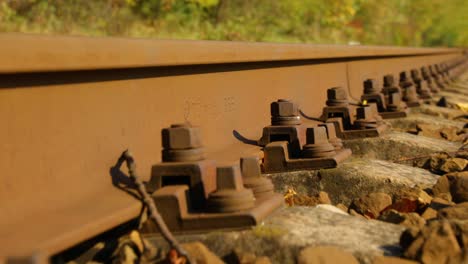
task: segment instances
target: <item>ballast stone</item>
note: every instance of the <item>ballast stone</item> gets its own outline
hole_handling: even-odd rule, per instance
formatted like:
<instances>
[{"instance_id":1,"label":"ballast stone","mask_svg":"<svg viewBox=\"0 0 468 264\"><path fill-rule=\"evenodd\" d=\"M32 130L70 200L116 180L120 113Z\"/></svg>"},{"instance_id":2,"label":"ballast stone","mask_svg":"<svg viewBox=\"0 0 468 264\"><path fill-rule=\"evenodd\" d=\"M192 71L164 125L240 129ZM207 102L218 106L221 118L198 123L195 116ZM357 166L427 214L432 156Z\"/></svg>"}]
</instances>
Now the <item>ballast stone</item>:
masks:
<instances>
[{"instance_id":1,"label":"ballast stone","mask_svg":"<svg viewBox=\"0 0 468 264\"><path fill-rule=\"evenodd\" d=\"M430 188L436 183L439 176L423 169L394 163L382 160L362 159L350 159L336 168L313 171L300 171L284 173L267 174L266 176L272 179L276 191L280 193L286 193L289 188L293 188L297 193L315 196L321 191L327 192L333 204L342 204L348 207L353 200L367 194L375 192L383 192L391 195L399 193L402 188L418 186L422 188Z\"/></svg>"},{"instance_id":2,"label":"ballast stone","mask_svg":"<svg viewBox=\"0 0 468 264\"><path fill-rule=\"evenodd\" d=\"M450 120L445 118L434 116L426 115L419 113L410 113L406 118L402 118L390 119L386 121L391 124L393 130L403 132L410 130L415 128L417 124L421 124L432 125L438 128L447 128L451 129L454 128L458 129L462 129L465 123L460 121L454 120Z\"/></svg>"},{"instance_id":3,"label":"ballast stone","mask_svg":"<svg viewBox=\"0 0 468 264\"><path fill-rule=\"evenodd\" d=\"M427 155L437 152L455 152L460 148L462 144L458 142L451 142L444 140L414 135L407 133L392 131L379 137L350 140L344 141L344 146L351 149L354 157L358 157L384 160L399 161L405 158L409 158Z\"/></svg>"},{"instance_id":4,"label":"ballast stone","mask_svg":"<svg viewBox=\"0 0 468 264\"><path fill-rule=\"evenodd\" d=\"M235 249L253 253L258 256L269 256L272 263L295 263L301 250L309 246L333 246L351 253L362 263L371 263L374 257L386 255L397 256L401 255L401 249L398 243L400 235L404 231L404 227L375 220L363 220L359 218L316 207L289 207L281 210L267 219L260 225L247 230L235 231L219 231L202 234L182 235L176 236L181 242L200 241L218 256L227 256ZM148 239L154 243L162 245L162 238L153 236Z\"/></svg>"}]
</instances>

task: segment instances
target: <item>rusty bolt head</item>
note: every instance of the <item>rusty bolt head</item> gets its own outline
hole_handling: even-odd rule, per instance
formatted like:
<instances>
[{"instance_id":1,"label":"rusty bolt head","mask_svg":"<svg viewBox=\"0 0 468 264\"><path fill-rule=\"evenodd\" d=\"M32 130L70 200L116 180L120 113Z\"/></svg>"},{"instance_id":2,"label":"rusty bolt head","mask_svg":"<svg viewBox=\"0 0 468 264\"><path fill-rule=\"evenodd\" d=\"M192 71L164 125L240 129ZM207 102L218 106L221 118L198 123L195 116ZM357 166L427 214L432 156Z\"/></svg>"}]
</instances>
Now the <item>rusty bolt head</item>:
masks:
<instances>
[{"instance_id":1,"label":"rusty bolt head","mask_svg":"<svg viewBox=\"0 0 468 264\"><path fill-rule=\"evenodd\" d=\"M396 105L397 105L401 103L401 97L399 93L393 93L389 95L389 104Z\"/></svg>"},{"instance_id":2,"label":"rusty bolt head","mask_svg":"<svg viewBox=\"0 0 468 264\"><path fill-rule=\"evenodd\" d=\"M299 115L298 108L297 104L296 104L291 101L284 99L280 99L275 102L271 103L271 107L270 108L271 112L271 116L280 117L286 117L297 116Z\"/></svg>"},{"instance_id":3,"label":"rusty bolt head","mask_svg":"<svg viewBox=\"0 0 468 264\"><path fill-rule=\"evenodd\" d=\"M321 144L328 143L328 137L326 128L322 126L317 126L319 127L313 127L307 128L306 133L306 140L307 144Z\"/></svg>"},{"instance_id":4,"label":"rusty bolt head","mask_svg":"<svg viewBox=\"0 0 468 264\"><path fill-rule=\"evenodd\" d=\"M341 87L334 87L327 90L327 99L330 100L347 100L347 95L345 90Z\"/></svg>"},{"instance_id":5,"label":"rusty bolt head","mask_svg":"<svg viewBox=\"0 0 468 264\"><path fill-rule=\"evenodd\" d=\"M366 93L366 94L379 92L379 84L377 80L375 79L368 79L364 81L364 93Z\"/></svg>"},{"instance_id":6,"label":"rusty bolt head","mask_svg":"<svg viewBox=\"0 0 468 264\"><path fill-rule=\"evenodd\" d=\"M421 71L422 75L425 79L429 78L429 73L427 67L423 66L422 68L421 66Z\"/></svg>"},{"instance_id":7,"label":"rusty bolt head","mask_svg":"<svg viewBox=\"0 0 468 264\"><path fill-rule=\"evenodd\" d=\"M216 171L217 175L217 191L226 190L239 190L244 189L243 184L243 182L241 172L239 166L235 165L231 165L233 166L227 166L217 167Z\"/></svg>"},{"instance_id":8,"label":"rusty bolt head","mask_svg":"<svg viewBox=\"0 0 468 264\"><path fill-rule=\"evenodd\" d=\"M261 177L261 169L259 161L259 158L255 156L251 156L253 157L242 157L240 160L240 164L242 175L245 178Z\"/></svg>"},{"instance_id":9,"label":"rusty bolt head","mask_svg":"<svg viewBox=\"0 0 468 264\"><path fill-rule=\"evenodd\" d=\"M390 87L394 86L394 76L391 74L387 74L389 75L385 75L383 79L384 83L385 88L386 87Z\"/></svg>"},{"instance_id":10,"label":"rusty bolt head","mask_svg":"<svg viewBox=\"0 0 468 264\"><path fill-rule=\"evenodd\" d=\"M318 125L321 127L325 127L327 134L329 140L333 140L337 138L336 134L336 130L335 125L336 124L328 122L330 123L325 123Z\"/></svg>"},{"instance_id":11,"label":"rusty bolt head","mask_svg":"<svg viewBox=\"0 0 468 264\"><path fill-rule=\"evenodd\" d=\"M164 128L162 131L162 144L164 149L174 149L172 150L189 149L198 148L202 146L201 142L200 129L197 127L193 127L189 124L174 124L169 128Z\"/></svg>"},{"instance_id":12,"label":"rusty bolt head","mask_svg":"<svg viewBox=\"0 0 468 264\"><path fill-rule=\"evenodd\" d=\"M373 108L369 106L363 106L365 107L361 107L357 108L357 119L365 120L369 120L373 118L375 114Z\"/></svg>"},{"instance_id":13,"label":"rusty bolt head","mask_svg":"<svg viewBox=\"0 0 468 264\"><path fill-rule=\"evenodd\" d=\"M422 80L420 84L420 90L427 91L425 90L429 90L428 82L424 80Z\"/></svg>"},{"instance_id":14,"label":"rusty bolt head","mask_svg":"<svg viewBox=\"0 0 468 264\"><path fill-rule=\"evenodd\" d=\"M419 80L420 78L420 74L418 70L416 69L412 69L411 71L411 75L414 81L415 80Z\"/></svg>"},{"instance_id":15,"label":"rusty bolt head","mask_svg":"<svg viewBox=\"0 0 468 264\"><path fill-rule=\"evenodd\" d=\"M400 82L407 81L409 79L409 75L407 71L401 71L399 77L400 75Z\"/></svg>"}]
</instances>

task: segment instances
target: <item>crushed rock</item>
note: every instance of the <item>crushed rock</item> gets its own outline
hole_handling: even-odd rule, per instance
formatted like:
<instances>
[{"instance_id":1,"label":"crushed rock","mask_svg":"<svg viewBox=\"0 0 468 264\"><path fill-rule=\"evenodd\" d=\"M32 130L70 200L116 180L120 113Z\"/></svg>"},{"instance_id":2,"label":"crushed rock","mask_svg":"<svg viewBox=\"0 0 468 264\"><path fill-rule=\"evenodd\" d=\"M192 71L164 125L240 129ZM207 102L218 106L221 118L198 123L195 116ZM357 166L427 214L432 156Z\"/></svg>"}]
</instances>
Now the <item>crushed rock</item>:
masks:
<instances>
[{"instance_id":1,"label":"crushed rock","mask_svg":"<svg viewBox=\"0 0 468 264\"><path fill-rule=\"evenodd\" d=\"M371 159L388 160L398 162L401 160L422 156L428 156L437 152L455 152L463 145L459 142L453 142L441 139L419 136L395 131L391 131L384 134L379 137L348 140L343 141L344 146L351 149L353 153L353 157L358 157Z\"/></svg>"},{"instance_id":2,"label":"crushed rock","mask_svg":"<svg viewBox=\"0 0 468 264\"><path fill-rule=\"evenodd\" d=\"M213 253L203 244L199 242L193 242L189 243L185 243L181 245L196 262L196 263L205 264L223 264L224 262L217 256Z\"/></svg>"},{"instance_id":3,"label":"crushed rock","mask_svg":"<svg viewBox=\"0 0 468 264\"><path fill-rule=\"evenodd\" d=\"M445 161L440 167L440 170L445 173L456 172L464 171L468 164L468 160L461 158L450 158L446 160Z\"/></svg>"},{"instance_id":4,"label":"crushed rock","mask_svg":"<svg viewBox=\"0 0 468 264\"><path fill-rule=\"evenodd\" d=\"M451 263L459 263L462 256L462 251L457 239L456 234L452 228L450 222L442 220L443 221L434 221L430 222L415 234L414 229L408 229L402 236L401 244L404 248L404 256L410 259L416 260L426 264L439 263L449 263L449 261L454 261Z\"/></svg>"},{"instance_id":5,"label":"crushed rock","mask_svg":"<svg viewBox=\"0 0 468 264\"><path fill-rule=\"evenodd\" d=\"M379 256L374 259L373 264L418 264L418 262L413 261L405 259L395 257L383 256Z\"/></svg>"},{"instance_id":6,"label":"crushed rock","mask_svg":"<svg viewBox=\"0 0 468 264\"><path fill-rule=\"evenodd\" d=\"M303 194L299 194L295 192L292 188L289 188L284 195L285 199L285 203L290 206L315 206L321 204L331 204L331 200L326 192L321 191L317 194L313 196L311 196Z\"/></svg>"},{"instance_id":7,"label":"crushed rock","mask_svg":"<svg viewBox=\"0 0 468 264\"><path fill-rule=\"evenodd\" d=\"M386 210L379 216L378 220L380 220L386 222L397 224L399 224L406 227L412 227L421 228L426 224L426 220L420 216L416 213L402 213L397 211L393 209L389 209L391 210Z\"/></svg>"},{"instance_id":8,"label":"crushed rock","mask_svg":"<svg viewBox=\"0 0 468 264\"><path fill-rule=\"evenodd\" d=\"M373 257L385 255L399 256L401 253L398 243L400 235L405 229L401 226L373 220L362 220L358 218L315 207L302 207L296 206L283 209L268 218L261 224L246 230L232 231L218 231L196 234L177 235L178 241L200 241L218 256L227 256L236 248L243 251L250 252L258 256L268 256L272 263L295 263L300 250L309 246L334 246L351 253L362 263L372 263ZM165 244L160 242L162 238L158 236L147 237L154 244Z\"/></svg>"},{"instance_id":9,"label":"crushed rock","mask_svg":"<svg viewBox=\"0 0 468 264\"><path fill-rule=\"evenodd\" d=\"M440 117L452 120L460 116L465 114L462 110L451 108L440 107L433 105L427 105L425 104L418 107L410 109L415 113L421 113L427 115L433 116Z\"/></svg>"},{"instance_id":10,"label":"crushed rock","mask_svg":"<svg viewBox=\"0 0 468 264\"><path fill-rule=\"evenodd\" d=\"M323 246L319 247L308 247L302 250L299 254L297 264L314 264L318 263L323 264L346 263L353 264L357 264L359 263L356 259L351 253L347 252L335 247L330 247Z\"/></svg>"},{"instance_id":11,"label":"crushed rock","mask_svg":"<svg viewBox=\"0 0 468 264\"><path fill-rule=\"evenodd\" d=\"M354 210L358 213L368 217L372 219L378 218L378 217L382 211L392 204L392 197L385 193L378 192L380 193L371 193L360 197L352 202L350 209Z\"/></svg>"},{"instance_id":12,"label":"crushed rock","mask_svg":"<svg viewBox=\"0 0 468 264\"><path fill-rule=\"evenodd\" d=\"M438 216L439 218L452 219L464 220L468 220L468 202L463 202L465 203L460 203L456 205L444 208L438 211Z\"/></svg>"},{"instance_id":13,"label":"crushed rock","mask_svg":"<svg viewBox=\"0 0 468 264\"><path fill-rule=\"evenodd\" d=\"M436 184L432 187L432 191L435 196L439 197L444 194L449 197L456 203L468 202L468 171L449 173L443 176L438 179Z\"/></svg>"},{"instance_id":14,"label":"crushed rock","mask_svg":"<svg viewBox=\"0 0 468 264\"><path fill-rule=\"evenodd\" d=\"M349 206L353 200L367 194L374 192L382 192L392 195L401 192L403 188L418 186L422 188L431 188L436 182L439 176L420 168L412 167L381 160L355 159L351 159L339 165L337 168L314 171L302 171L268 174L267 177L272 178L276 192L285 193L292 188L298 193L310 196L317 196L320 191L326 192L334 205L340 203L345 206Z\"/></svg>"},{"instance_id":15,"label":"crushed rock","mask_svg":"<svg viewBox=\"0 0 468 264\"><path fill-rule=\"evenodd\" d=\"M458 130L462 130L465 124L465 122L458 120L449 120L441 117L437 117L425 115L420 113L415 113L411 112L408 116L404 118L398 118L385 120L392 126L392 130L396 131L405 132L411 131L415 133L417 125L432 125L439 129L445 128Z\"/></svg>"}]
</instances>

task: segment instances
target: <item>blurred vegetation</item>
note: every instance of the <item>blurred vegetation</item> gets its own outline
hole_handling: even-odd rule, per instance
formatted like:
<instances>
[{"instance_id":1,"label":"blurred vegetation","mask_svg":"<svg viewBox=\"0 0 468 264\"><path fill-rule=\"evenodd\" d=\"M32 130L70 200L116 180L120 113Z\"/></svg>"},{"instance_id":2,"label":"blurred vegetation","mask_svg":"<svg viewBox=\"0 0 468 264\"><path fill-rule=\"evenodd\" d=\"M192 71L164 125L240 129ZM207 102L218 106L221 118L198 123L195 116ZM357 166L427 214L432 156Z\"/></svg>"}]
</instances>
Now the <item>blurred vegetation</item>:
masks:
<instances>
[{"instance_id":1,"label":"blurred vegetation","mask_svg":"<svg viewBox=\"0 0 468 264\"><path fill-rule=\"evenodd\" d=\"M0 0L0 32L16 32L102 36L120 36L183 39L195 39L319 43L332 43L343 44L354 43L384 45L427 46L468 46L468 5L465 0L322 0L153 0Z\"/></svg>"}]
</instances>

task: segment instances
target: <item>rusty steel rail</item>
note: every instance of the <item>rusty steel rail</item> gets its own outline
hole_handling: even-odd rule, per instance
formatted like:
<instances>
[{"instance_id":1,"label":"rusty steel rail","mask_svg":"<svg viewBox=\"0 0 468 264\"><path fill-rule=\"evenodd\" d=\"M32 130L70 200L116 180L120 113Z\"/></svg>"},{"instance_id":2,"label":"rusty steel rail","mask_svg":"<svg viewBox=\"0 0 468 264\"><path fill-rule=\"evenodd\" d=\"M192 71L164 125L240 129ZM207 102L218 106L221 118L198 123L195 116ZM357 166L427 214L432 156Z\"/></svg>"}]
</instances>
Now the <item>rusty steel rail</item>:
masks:
<instances>
[{"instance_id":1,"label":"rusty steel rail","mask_svg":"<svg viewBox=\"0 0 468 264\"><path fill-rule=\"evenodd\" d=\"M207 155L221 163L237 162L241 156L261 153L257 146L242 144L233 134L234 130L247 139L258 140L264 126L269 123L269 104L279 98L288 98L296 101L304 112L314 116L319 116L326 99L326 89L336 86L344 86L354 99L362 95L362 82L369 78L381 79L385 74L393 74L431 64L449 61L462 55L462 49L376 47L196 41L181 41L105 38L60 37L11 34L2 34L0 38L0 118L2 122L0 152L0 257L15 257L45 260L50 256L138 216L142 208L141 202L114 186L121 175L113 169L122 151L130 147L136 155L142 178L149 179L151 165L161 160L161 129L173 123L188 121L201 128Z\"/></svg>"}]
</instances>

